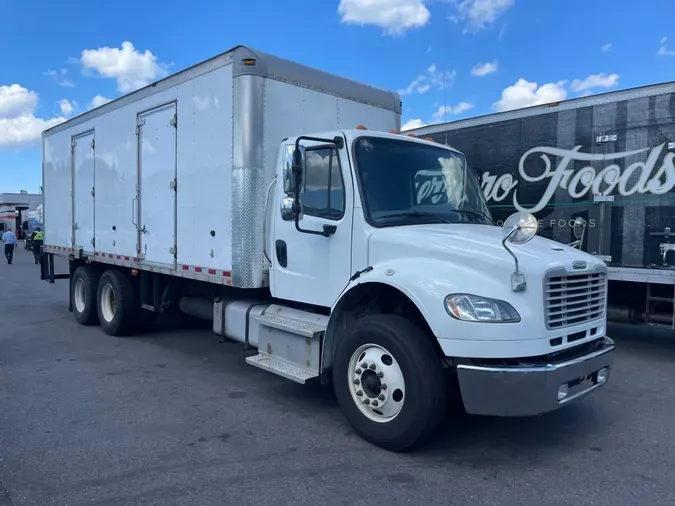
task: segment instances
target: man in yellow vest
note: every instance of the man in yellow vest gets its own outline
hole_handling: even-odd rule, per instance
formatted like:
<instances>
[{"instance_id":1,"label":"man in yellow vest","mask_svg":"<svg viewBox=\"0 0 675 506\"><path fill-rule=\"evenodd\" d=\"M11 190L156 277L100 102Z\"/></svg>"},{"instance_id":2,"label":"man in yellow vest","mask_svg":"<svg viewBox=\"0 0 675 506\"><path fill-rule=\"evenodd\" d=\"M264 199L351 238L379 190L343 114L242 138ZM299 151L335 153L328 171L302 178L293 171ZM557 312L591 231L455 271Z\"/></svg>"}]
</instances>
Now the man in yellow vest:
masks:
<instances>
[{"instance_id":1,"label":"man in yellow vest","mask_svg":"<svg viewBox=\"0 0 675 506\"><path fill-rule=\"evenodd\" d=\"M37 227L32 235L32 250L34 255L35 265L39 264L41 253L41 248L43 244L44 240L44 235L40 228L41 227Z\"/></svg>"}]
</instances>

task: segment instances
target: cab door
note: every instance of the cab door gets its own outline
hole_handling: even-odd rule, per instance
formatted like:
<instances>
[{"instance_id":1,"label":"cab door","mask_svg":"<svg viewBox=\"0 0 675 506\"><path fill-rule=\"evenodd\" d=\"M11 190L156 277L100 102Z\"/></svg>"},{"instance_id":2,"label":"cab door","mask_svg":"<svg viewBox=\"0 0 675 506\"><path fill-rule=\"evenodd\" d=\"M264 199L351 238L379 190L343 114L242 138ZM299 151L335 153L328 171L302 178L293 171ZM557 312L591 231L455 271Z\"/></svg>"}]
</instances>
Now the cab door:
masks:
<instances>
[{"instance_id":1,"label":"cab door","mask_svg":"<svg viewBox=\"0 0 675 506\"><path fill-rule=\"evenodd\" d=\"M305 169L300 195L302 210L299 228L307 232L297 231L294 219L289 218L287 206L289 196L284 190L283 177L277 182L272 212L274 225L269 257L272 264L270 275L271 290L274 297L331 307L350 280L351 272L352 222L353 210L353 185L349 162L345 148L339 150L335 145L302 141L305 148ZM283 145L279 157L279 164L283 164L282 176L291 167L294 144ZM325 229L333 231L328 237L307 231L320 232Z\"/></svg>"}]
</instances>

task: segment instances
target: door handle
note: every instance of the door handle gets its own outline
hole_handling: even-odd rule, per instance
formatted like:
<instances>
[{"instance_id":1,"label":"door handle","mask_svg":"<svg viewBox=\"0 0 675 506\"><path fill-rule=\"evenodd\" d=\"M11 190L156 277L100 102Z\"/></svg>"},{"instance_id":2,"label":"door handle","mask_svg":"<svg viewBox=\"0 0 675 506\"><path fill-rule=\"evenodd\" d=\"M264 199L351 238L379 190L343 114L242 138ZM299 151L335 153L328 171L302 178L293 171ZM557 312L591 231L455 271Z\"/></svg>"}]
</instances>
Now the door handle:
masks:
<instances>
[{"instance_id":1,"label":"door handle","mask_svg":"<svg viewBox=\"0 0 675 506\"><path fill-rule=\"evenodd\" d=\"M288 260L287 251L287 246L285 241L281 240L276 240L275 246L276 252L277 261L280 266L284 268L287 267Z\"/></svg>"},{"instance_id":2,"label":"door handle","mask_svg":"<svg viewBox=\"0 0 675 506\"><path fill-rule=\"evenodd\" d=\"M138 225L136 221L136 205L137 197L134 197L132 200L132 224L138 227Z\"/></svg>"}]
</instances>

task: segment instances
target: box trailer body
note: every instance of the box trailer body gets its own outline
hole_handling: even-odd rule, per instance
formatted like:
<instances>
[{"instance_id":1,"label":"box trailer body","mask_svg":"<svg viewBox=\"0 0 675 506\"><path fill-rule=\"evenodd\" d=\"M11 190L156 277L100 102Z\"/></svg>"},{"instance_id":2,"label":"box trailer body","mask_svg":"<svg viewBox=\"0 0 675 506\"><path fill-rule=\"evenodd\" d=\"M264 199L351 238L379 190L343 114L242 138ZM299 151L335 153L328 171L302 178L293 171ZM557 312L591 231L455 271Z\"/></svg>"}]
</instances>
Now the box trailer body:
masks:
<instances>
[{"instance_id":1,"label":"box trailer body","mask_svg":"<svg viewBox=\"0 0 675 506\"><path fill-rule=\"evenodd\" d=\"M285 137L309 132L353 127L365 121L384 131L400 128L400 101L397 95L261 53L240 47L95 109L46 131L43 137L43 174L46 245L59 251L78 251L108 262L146 265L160 272L171 273L248 288L265 286L268 264L263 253L264 192L274 177L279 142Z\"/></svg>"},{"instance_id":2,"label":"box trailer body","mask_svg":"<svg viewBox=\"0 0 675 506\"><path fill-rule=\"evenodd\" d=\"M465 156L453 148L399 134L401 101L397 95L240 47L48 130L43 135L45 245L40 267L43 280L70 279L70 308L79 324L100 326L109 335L126 335L149 328L157 313L174 310L211 321L215 334L258 350L245 358L246 363L300 383L315 379L333 384L341 409L358 433L373 443L394 450L407 448L429 437L443 420L448 386L457 385L465 408L469 413L500 416L528 416L558 409L606 384L615 346L606 333L606 265L596 257L536 236L531 214L514 214L501 229L492 224L485 198ZM69 256L69 273L54 272L55 255Z\"/></svg>"},{"instance_id":3,"label":"box trailer body","mask_svg":"<svg viewBox=\"0 0 675 506\"><path fill-rule=\"evenodd\" d=\"M528 211L537 215L543 236L568 244L574 242L573 223L579 216L587 223L580 248L603 260L608 266L612 315L620 320L657 319L672 324L673 288L675 284L675 245L671 231L675 232L675 83L664 83L474 118L412 130L415 135L428 136L439 142L447 142L466 154L482 175L482 187L494 218L503 220L514 211ZM649 285L663 285L668 300L651 301ZM661 307L655 308L653 302L659 302ZM638 282L644 290L635 289Z\"/></svg>"}]
</instances>

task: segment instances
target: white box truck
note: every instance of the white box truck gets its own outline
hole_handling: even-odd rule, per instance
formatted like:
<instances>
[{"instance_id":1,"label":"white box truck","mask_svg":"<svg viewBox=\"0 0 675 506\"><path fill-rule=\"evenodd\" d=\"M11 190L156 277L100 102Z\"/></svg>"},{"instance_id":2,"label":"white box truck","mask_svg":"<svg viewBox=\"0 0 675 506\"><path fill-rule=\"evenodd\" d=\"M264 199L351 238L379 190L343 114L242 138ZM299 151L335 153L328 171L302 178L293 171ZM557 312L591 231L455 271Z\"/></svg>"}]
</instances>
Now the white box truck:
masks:
<instances>
[{"instance_id":1,"label":"white box truck","mask_svg":"<svg viewBox=\"0 0 675 506\"><path fill-rule=\"evenodd\" d=\"M607 383L615 344L606 335L606 265L584 252L536 236L537 222L529 213L516 213L501 227L494 226L473 168L461 153L441 144L399 134L401 103L397 94L370 87L240 46L43 132L44 239L43 279L70 279L70 308L81 325L100 325L107 335L121 336L147 329L158 312L174 309L213 321L214 333L259 350L245 359L249 364L300 383L315 379L333 385L342 411L358 433L375 444L394 450L407 449L432 435L444 417L450 388L457 387L467 413L499 416L529 416L558 409ZM54 273L54 255L69 256L69 273Z\"/></svg>"}]
</instances>

